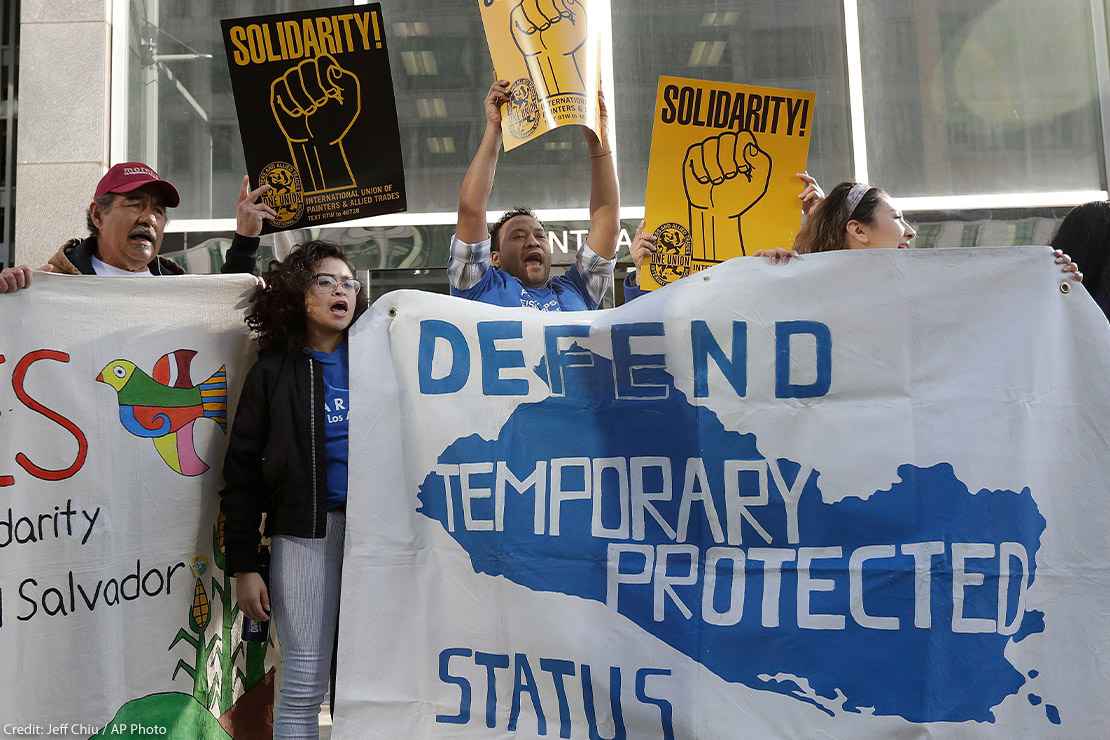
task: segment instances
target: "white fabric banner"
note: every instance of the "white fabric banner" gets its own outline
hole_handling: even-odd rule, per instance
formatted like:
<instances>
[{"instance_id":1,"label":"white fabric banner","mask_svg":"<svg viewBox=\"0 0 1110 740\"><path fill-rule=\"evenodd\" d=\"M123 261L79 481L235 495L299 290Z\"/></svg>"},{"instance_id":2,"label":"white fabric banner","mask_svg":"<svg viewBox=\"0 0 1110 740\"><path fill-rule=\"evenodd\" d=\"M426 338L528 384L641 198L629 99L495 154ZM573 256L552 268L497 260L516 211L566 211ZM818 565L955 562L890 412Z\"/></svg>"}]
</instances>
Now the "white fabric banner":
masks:
<instances>
[{"instance_id":1,"label":"white fabric banner","mask_svg":"<svg viewBox=\"0 0 1110 740\"><path fill-rule=\"evenodd\" d=\"M67 736L226 738L237 717L257 725L271 701L273 683L265 643L242 643L230 574L224 572L216 521L221 473L232 406L252 357L241 308L255 281L251 277L91 278L36 274L31 288L0 297L0 633L0 734Z\"/></svg>"},{"instance_id":2,"label":"white fabric banner","mask_svg":"<svg viewBox=\"0 0 1110 740\"><path fill-rule=\"evenodd\" d=\"M1109 736L1105 667L1110 663L1110 506L1106 495L1110 469L1110 329L1083 289L1068 290L1047 249L1043 248L851 252L811 255L779 267L756 258L734 260L615 310L569 314L504 309L421 292L390 293L352 330L351 464L335 725L336 737L814 738Z\"/></svg>"}]
</instances>

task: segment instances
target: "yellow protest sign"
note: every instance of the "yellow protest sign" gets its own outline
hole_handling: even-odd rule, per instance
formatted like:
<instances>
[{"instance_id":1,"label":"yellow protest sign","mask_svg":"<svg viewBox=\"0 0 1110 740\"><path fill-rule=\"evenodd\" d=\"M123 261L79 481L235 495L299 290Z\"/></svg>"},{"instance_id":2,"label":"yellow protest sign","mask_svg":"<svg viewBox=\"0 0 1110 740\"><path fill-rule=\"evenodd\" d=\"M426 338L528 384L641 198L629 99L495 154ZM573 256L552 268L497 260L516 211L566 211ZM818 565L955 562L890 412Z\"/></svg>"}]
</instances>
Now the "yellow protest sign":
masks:
<instances>
[{"instance_id":1,"label":"yellow protest sign","mask_svg":"<svg viewBox=\"0 0 1110 740\"><path fill-rule=\"evenodd\" d=\"M589 0L477 0L497 79L511 81L510 100L503 108L502 125L504 147L507 152L561 125L585 125L597 132L597 91L601 89L602 53L610 24L600 3Z\"/></svg>"},{"instance_id":2,"label":"yellow protest sign","mask_svg":"<svg viewBox=\"0 0 1110 740\"><path fill-rule=\"evenodd\" d=\"M814 93L810 92L663 76L659 81L654 117L645 208L645 229L655 234L659 248L639 275L640 287L649 291L733 257L752 254L771 247L789 247L800 224L800 204L797 196L803 186L795 174L805 170L813 121Z\"/></svg>"}]
</instances>

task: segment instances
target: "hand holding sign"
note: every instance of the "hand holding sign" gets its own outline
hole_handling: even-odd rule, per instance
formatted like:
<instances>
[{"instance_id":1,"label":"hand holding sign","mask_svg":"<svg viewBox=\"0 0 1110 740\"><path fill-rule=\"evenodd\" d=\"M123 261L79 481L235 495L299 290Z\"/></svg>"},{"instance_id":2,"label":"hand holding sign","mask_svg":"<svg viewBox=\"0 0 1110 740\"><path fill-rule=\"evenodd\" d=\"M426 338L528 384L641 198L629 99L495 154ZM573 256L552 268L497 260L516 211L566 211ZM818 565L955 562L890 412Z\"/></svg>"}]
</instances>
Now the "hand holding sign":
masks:
<instances>
[{"instance_id":1,"label":"hand holding sign","mask_svg":"<svg viewBox=\"0 0 1110 740\"><path fill-rule=\"evenodd\" d=\"M699 245L695 244L695 258L715 260L718 254L745 254L739 218L761 199L767 191L772 167L771 157L758 146L752 133L745 131L738 134L728 131L695 143L688 148L683 165L683 181L690 208L690 234L707 234L706 241ZM728 220L736 220L735 226ZM713 240L707 243L710 234Z\"/></svg>"},{"instance_id":2,"label":"hand holding sign","mask_svg":"<svg viewBox=\"0 0 1110 740\"><path fill-rule=\"evenodd\" d=\"M304 60L273 81L271 85L270 102L274 117L289 145L291 155L301 175L306 194L322 191L353 186L355 181L341 142L355 122L361 109L360 83L357 76L342 68L331 55L325 53L316 58Z\"/></svg>"},{"instance_id":3,"label":"hand holding sign","mask_svg":"<svg viewBox=\"0 0 1110 740\"><path fill-rule=\"evenodd\" d=\"M580 55L587 40L587 15L581 0L520 0L510 14L510 30L517 46L525 60L532 80L545 98L564 93L585 93L585 86Z\"/></svg>"},{"instance_id":4,"label":"hand holding sign","mask_svg":"<svg viewBox=\"0 0 1110 740\"><path fill-rule=\"evenodd\" d=\"M591 152L591 157L609 153L609 114L603 90L599 90L597 96L597 122L596 131L588 126L583 126L583 134Z\"/></svg>"},{"instance_id":5,"label":"hand holding sign","mask_svg":"<svg viewBox=\"0 0 1110 740\"><path fill-rule=\"evenodd\" d=\"M265 184L254 190L249 189L249 176L244 176L236 205L236 233L248 237L256 237L260 235L264 224L264 220L276 220L278 216L274 209L266 203L258 201L271 190L272 186Z\"/></svg>"},{"instance_id":6,"label":"hand holding sign","mask_svg":"<svg viewBox=\"0 0 1110 740\"><path fill-rule=\"evenodd\" d=\"M502 118L501 107L509 102L510 84L508 81L500 80L492 84L484 102L484 109L488 125L500 130Z\"/></svg>"}]
</instances>

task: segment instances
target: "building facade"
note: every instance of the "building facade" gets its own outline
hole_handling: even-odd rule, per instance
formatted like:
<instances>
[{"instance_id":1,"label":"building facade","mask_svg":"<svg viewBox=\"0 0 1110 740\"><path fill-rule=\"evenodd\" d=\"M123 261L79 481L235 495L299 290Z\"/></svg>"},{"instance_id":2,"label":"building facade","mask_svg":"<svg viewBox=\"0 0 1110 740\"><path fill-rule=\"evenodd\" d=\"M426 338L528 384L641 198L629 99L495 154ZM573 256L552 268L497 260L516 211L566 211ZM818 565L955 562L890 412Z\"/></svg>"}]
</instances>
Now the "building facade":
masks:
<instances>
[{"instance_id":1,"label":"building facade","mask_svg":"<svg viewBox=\"0 0 1110 740\"><path fill-rule=\"evenodd\" d=\"M641 216L657 77L668 74L815 90L817 102L809 169L827 188L846 178L872 182L890 191L919 226L919 247L1046 243L1067 207L1107 196L1110 78L1105 0L609 0L595 0L612 15L615 99L610 101L622 190L623 245ZM172 215L164 250L194 272L217 270L234 224L234 204L245 165L219 25L219 19L339 5L338 0L24 0L18 10L20 88L14 254L18 262L40 265L60 242L84 231L84 208L99 176L113 162L142 159L177 184L183 203ZM459 183L484 126L482 101L493 75L475 0L381 0L399 109L409 203L408 213L296 233L341 241L370 275L374 295L398 286L446 290L444 270ZM502 157L491 207L534 206L550 228L555 261L567 261L587 226L588 166L580 132L560 130Z\"/></svg>"}]
</instances>

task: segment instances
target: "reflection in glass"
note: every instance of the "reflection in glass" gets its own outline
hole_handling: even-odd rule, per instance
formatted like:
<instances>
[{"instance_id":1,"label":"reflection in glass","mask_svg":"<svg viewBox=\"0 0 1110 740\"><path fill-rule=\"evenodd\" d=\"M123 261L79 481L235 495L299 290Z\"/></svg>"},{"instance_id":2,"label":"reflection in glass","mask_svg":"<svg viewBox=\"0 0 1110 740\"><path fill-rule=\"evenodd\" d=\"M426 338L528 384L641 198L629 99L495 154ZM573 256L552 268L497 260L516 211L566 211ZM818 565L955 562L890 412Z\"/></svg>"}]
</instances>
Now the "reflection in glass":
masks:
<instances>
[{"instance_id":1,"label":"reflection in glass","mask_svg":"<svg viewBox=\"0 0 1110 740\"><path fill-rule=\"evenodd\" d=\"M1102 189L1103 174L1090 4L1089 0L938 0L929 3L910 0L860 0L864 92L870 178L898 196Z\"/></svg>"},{"instance_id":2,"label":"reflection in glass","mask_svg":"<svg viewBox=\"0 0 1110 740\"><path fill-rule=\"evenodd\" d=\"M642 0L612 0L618 149L623 204L642 206L658 77L665 74L739 83L811 90L817 92L815 121L808 168L822 183L834 184L851 176L849 119L842 4L825 0L673 0L649 3Z\"/></svg>"}]
</instances>

